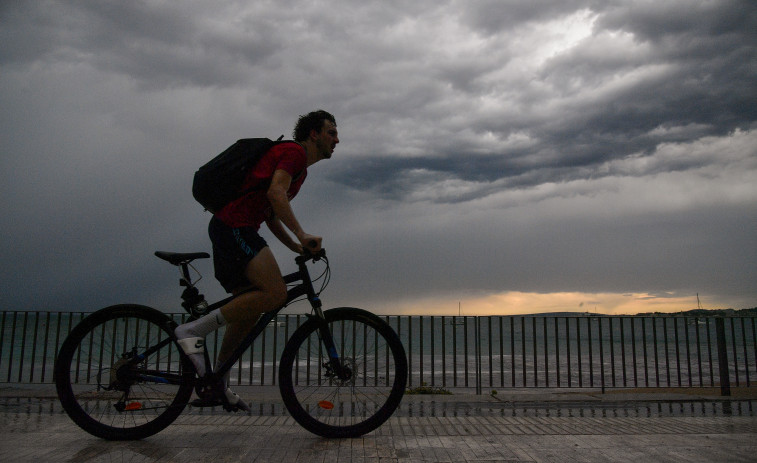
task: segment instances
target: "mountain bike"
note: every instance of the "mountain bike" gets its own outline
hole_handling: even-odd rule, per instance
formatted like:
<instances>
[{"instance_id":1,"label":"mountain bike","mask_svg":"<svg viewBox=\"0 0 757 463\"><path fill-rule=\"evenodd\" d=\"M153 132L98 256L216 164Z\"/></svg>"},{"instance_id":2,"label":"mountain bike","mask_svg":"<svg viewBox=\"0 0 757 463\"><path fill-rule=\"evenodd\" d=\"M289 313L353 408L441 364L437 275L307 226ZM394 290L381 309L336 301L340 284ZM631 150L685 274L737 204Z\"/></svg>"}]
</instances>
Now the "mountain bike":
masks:
<instances>
[{"instance_id":1,"label":"mountain bike","mask_svg":"<svg viewBox=\"0 0 757 463\"><path fill-rule=\"evenodd\" d=\"M264 313L231 357L213 370L207 350L205 356L207 374L199 378L192 363L177 344L174 331L177 325L169 316L155 309L139 305L115 305L94 312L74 327L62 345L55 364L55 383L61 404L72 420L90 434L109 440L140 439L157 433L172 423L184 410L194 392L201 398L217 391L223 377L281 310L296 301L306 299L313 310L290 337L281 354L278 378L281 397L289 413L305 429L324 437L356 437L374 430L386 421L399 405L404 393L408 374L405 350L397 334L384 320L365 310L346 307L323 311L319 296L330 280L330 267L324 251L295 257L298 271L284 276L288 295L286 304L279 309ZM181 269L182 307L195 319L229 302L235 295L209 305L194 284L189 269L200 275L191 264L194 260L211 257L206 253L183 253L155 252L156 256ZM308 263L325 263L324 271L316 280L311 280ZM319 292L315 290L314 281L322 282Z\"/></svg>"}]
</instances>

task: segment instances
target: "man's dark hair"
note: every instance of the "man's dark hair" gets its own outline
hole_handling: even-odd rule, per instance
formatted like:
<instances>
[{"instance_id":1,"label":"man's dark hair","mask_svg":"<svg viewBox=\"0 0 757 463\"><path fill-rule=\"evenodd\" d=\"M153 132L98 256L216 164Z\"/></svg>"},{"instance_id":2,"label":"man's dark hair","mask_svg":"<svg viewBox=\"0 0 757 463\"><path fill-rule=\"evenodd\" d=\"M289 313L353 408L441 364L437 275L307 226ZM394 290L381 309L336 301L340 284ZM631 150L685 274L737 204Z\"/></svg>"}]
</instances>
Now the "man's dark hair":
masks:
<instances>
[{"instance_id":1,"label":"man's dark hair","mask_svg":"<svg viewBox=\"0 0 757 463\"><path fill-rule=\"evenodd\" d=\"M310 134L311 130L321 131L324 125L324 121L328 120L336 126L336 122L334 116L327 112L322 110L318 110L309 113L309 114L300 116L295 126L293 133L294 140L300 142L306 141Z\"/></svg>"}]
</instances>

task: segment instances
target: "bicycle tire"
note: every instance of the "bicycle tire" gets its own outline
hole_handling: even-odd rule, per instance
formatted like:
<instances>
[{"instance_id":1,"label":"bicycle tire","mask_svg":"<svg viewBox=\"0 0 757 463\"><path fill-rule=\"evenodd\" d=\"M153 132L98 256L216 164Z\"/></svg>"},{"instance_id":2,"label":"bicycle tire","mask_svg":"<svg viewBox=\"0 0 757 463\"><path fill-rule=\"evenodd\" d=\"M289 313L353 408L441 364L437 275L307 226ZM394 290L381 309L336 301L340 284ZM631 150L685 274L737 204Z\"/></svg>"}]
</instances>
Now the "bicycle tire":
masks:
<instances>
[{"instance_id":1,"label":"bicycle tire","mask_svg":"<svg viewBox=\"0 0 757 463\"><path fill-rule=\"evenodd\" d=\"M171 424L181 413L191 397L195 381L194 369L172 340L131 366L123 367L128 360L145 351L146 347L171 338L173 327L169 316L152 308L135 305L118 305L102 309L84 318L69 334L62 345L54 369L57 393L64 410L77 425L92 435L109 440L136 440L153 435ZM173 375L172 381L178 384L166 383L166 375Z\"/></svg>"},{"instance_id":2,"label":"bicycle tire","mask_svg":"<svg viewBox=\"0 0 757 463\"><path fill-rule=\"evenodd\" d=\"M407 378L407 360L403 345L394 330L383 320L369 312L354 308L338 308L326 311L324 315L331 331L341 360L352 372L351 378L343 381L335 378L329 371L328 360L319 333L320 320L313 317L298 328L287 343L282 354L279 372L279 386L283 401L292 417L303 427L313 433L324 437L335 438L358 437L374 430L383 424L393 413L399 405L404 394Z\"/></svg>"}]
</instances>

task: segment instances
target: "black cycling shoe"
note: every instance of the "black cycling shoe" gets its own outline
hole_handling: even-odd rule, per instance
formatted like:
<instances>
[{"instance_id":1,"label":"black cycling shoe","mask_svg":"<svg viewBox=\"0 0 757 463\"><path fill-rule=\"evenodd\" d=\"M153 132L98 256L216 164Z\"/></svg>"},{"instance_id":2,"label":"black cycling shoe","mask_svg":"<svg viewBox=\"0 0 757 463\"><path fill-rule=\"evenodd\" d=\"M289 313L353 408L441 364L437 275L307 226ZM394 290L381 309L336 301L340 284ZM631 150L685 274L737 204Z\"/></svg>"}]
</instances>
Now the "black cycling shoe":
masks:
<instances>
[{"instance_id":1,"label":"black cycling shoe","mask_svg":"<svg viewBox=\"0 0 757 463\"><path fill-rule=\"evenodd\" d=\"M189 403L192 407L209 407L222 406L227 411L232 412L236 412L240 410L247 412L251 411L248 405L235 393L229 388L228 388L222 393L216 393L210 396L198 398Z\"/></svg>"}]
</instances>

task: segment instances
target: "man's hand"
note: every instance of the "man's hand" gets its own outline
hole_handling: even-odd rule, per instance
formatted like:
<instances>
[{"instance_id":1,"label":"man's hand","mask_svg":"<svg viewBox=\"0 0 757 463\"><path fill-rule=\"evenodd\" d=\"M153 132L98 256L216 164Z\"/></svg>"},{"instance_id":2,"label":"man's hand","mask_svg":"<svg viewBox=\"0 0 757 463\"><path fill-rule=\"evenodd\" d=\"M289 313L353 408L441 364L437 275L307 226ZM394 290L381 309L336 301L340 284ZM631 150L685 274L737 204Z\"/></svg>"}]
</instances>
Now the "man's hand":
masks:
<instances>
[{"instance_id":1,"label":"man's hand","mask_svg":"<svg viewBox=\"0 0 757 463\"><path fill-rule=\"evenodd\" d=\"M298 236L303 250L306 249L314 253L321 250L322 241L322 237L303 233L302 235Z\"/></svg>"}]
</instances>

